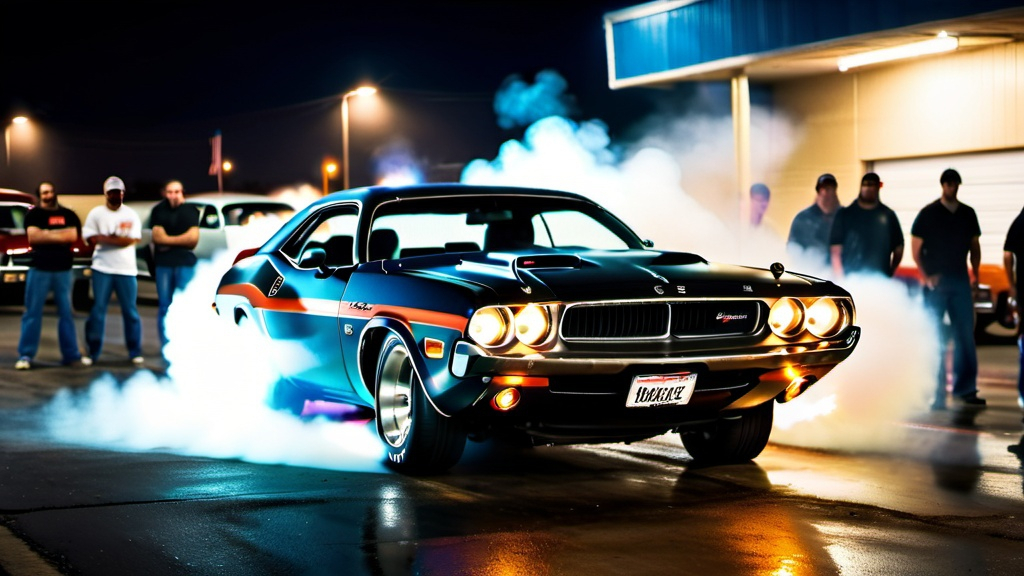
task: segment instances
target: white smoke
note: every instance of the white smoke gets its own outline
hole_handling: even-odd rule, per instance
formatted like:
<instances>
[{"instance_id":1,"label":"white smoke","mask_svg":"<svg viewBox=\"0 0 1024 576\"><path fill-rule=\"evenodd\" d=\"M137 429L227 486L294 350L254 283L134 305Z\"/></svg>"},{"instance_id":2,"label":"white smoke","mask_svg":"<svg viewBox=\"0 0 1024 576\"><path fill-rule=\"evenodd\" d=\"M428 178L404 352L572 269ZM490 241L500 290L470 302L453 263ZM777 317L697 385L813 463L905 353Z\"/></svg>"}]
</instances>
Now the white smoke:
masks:
<instances>
[{"instance_id":1,"label":"white smoke","mask_svg":"<svg viewBox=\"0 0 1024 576\"><path fill-rule=\"evenodd\" d=\"M417 158L410 143L406 139L397 138L375 151L373 159L377 184L387 186L396 186L416 184L424 182L422 159Z\"/></svg>"},{"instance_id":2,"label":"white smoke","mask_svg":"<svg viewBox=\"0 0 1024 576\"><path fill-rule=\"evenodd\" d=\"M857 323L862 329L861 340L851 357L797 399L776 406L776 420L772 438L774 442L810 447L872 451L900 451L906 430L902 425L906 420L927 410L936 386L939 355L937 326L918 295L910 295L903 283L877 275L851 275L839 283L851 293L857 308Z\"/></svg>"},{"instance_id":3,"label":"white smoke","mask_svg":"<svg viewBox=\"0 0 1024 576\"><path fill-rule=\"evenodd\" d=\"M210 457L349 470L382 471L383 450L373 431L363 422L341 422L321 416L303 420L268 408L264 402L277 375L266 354L260 351L261 342L214 314L210 305L219 280L230 265L233 255L221 252L213 261L198 263L195 277L185 291L175 294L165 323L169 341L164 351L169 363L166 377L140 370L122 384L109 375L102 376L85 391L62 390L45 408L45 421L50 434L59 441L127 450L155 450Z\"/></svg>"},{"instance_id":4,"label":"white smoke","mask_svg":"<svg viewBox=\"0 0 1024 576\"><path fill-rule=\"evenodd\" d=\"M773 261L784 261L791 270L828 278L832 271L821 268L819 255L788 252L781 231L788 231L788 222L751 230L739 224L739 197L735 192L732 128L730 119L701 117L659 118L645 124L652 130L623 152L617 152L604 124L598 121L575 122L561 117L547 117L529 126L522 141L508 140L493 160L476 160L467 165L462 178L465 183L533 186L576 192L597 201L620 217L643 237L653 239L657 248L693 251L710 260L766 267ZM902 421L926 408L934 390L938 358L937 331L920 298L910 297L902 284L882 277L851 276L837 282L852 293L863 335L853 355L798 399L777 407L777 423L772 441L825 448L877 450L892 449ZM770 138L772 155L754 153L752 160L755 181L771 173L772 165L782 165L802 134L785 119L756 108L752 112L754 150ZM688 193L682 182L710 182L722 188L696 196Z\"/></svg>"},{"instance_id":5,"label":"white smoke","mask_svg":"<svg viewBox=\"0 0 1024 576\"><path fill-rule=\"evenodd\" d=\"M530 125L540 119L550 116L568 117L575 110L575 98L566 92L568 84L558 72L548 69L537 73L534 83L530 84L517 75L508 76L495 96L494 106L499 126L506 129Z\"/></svg>"}]
</instances>

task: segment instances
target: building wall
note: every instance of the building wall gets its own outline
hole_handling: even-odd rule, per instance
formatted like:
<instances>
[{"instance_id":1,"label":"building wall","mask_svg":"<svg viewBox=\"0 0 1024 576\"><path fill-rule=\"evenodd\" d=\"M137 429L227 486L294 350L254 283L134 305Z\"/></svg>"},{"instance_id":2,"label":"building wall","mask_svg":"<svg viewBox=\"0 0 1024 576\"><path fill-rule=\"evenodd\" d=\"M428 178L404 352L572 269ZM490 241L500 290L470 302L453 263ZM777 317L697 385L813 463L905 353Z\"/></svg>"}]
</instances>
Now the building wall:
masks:
<instances>
[{"instance_id":1,"label":"building wall","mask_svg":"<svg viewBox=\"0 0 1024 576\"><path fill-rule=\"evenodd\" d=\"M862 172L875 160L955 154L976 151L1024 148L1024 42L1015 42L961 50L952 54L874 67L853 73L837 73L782 82L774 85L774 114L792 119L801 135L788 159L779 163L769 178L773 193L772 215L784 234L795 213L813 202L815 177L824 172L833 172L839 183L839 199L846 205L856 197Z\"/></svg>"}]
</instances>

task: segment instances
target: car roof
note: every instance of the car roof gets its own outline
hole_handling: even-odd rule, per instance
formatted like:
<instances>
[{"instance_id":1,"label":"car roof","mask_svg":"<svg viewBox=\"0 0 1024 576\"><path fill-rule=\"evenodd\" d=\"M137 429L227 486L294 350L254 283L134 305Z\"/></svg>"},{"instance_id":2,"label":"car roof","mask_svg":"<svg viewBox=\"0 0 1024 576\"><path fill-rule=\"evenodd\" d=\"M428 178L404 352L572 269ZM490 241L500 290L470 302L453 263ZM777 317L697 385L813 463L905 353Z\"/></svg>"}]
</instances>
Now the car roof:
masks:
<instances>
[{"instance_id":1,"label":"car roof","mask_svg":"<svg viewBox=\"0 0 1024 576\"><path fill-rule=\"evenodd\" d=\"M583 201L594 205L590 199L574 193L546 189L509 186L496 186L453 183L438 183L436 184L421 184L402 186L372 186L331 193L317 203L325 203L347 199L357 200L366 205L375 205L392 198L411 198L432 197L441 195L464 196L491 195L507 195L552 196Z\"/></svg>"},{"instance_id":2,"label":"car roof","mask_svg":"<svg viewBox=\"0 0 1024 576\"><path fill-rule=\"evenodd\" d=\"M5 202L20 203L34 205L36 200L33 195L12 189L0 188L0 201Z\"/></svg>"}]
</instances>

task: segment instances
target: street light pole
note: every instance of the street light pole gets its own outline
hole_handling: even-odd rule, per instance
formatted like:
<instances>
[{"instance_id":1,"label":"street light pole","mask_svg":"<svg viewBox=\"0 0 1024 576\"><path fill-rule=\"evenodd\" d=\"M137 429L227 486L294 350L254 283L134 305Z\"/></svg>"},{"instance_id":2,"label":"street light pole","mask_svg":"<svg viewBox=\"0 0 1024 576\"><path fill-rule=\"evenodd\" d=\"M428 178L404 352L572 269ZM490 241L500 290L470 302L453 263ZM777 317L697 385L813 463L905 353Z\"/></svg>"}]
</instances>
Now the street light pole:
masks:
<instances>
[{"instance_id":1,"label":"street light pole","mask_svg":"<svg viewBox=\"0 0 1024 576\"><path fill-rule=\"evenodd\" d=\"M10 168L11 160L11 129L13 125L17 125L24 124L28 121L26 117L22 116L17 116L12 119L10 123L6 125L4 134L5 138L5 154L6 166Z\"/></svg>"},{"instance_id":2,"label":"street light pole","mask_svg":"<svg viewBox=\"0 0 1024 576\"><path fill-rule=\"evenodd\" d=\"M323 178L322 195L326 196L329 192L329 181L338 169L336 162L330 159L325 158L322 164L322 176Z\"/></svg>"},{"instance_id":3,"label":"street light pole","mask_svg":"<svg viewBox=\"0 0 1024 576\"><path fill-rule=\"evenodd\" d=\"M348 189L350 184L349 155L349 110L348 99L354 96L368 96L376 93L377 89L373 87L363 86L349 92L343 96L341 109L342 121L343 155L342 153L343 175L343 189Z\"/></svg>"}]
</instances>

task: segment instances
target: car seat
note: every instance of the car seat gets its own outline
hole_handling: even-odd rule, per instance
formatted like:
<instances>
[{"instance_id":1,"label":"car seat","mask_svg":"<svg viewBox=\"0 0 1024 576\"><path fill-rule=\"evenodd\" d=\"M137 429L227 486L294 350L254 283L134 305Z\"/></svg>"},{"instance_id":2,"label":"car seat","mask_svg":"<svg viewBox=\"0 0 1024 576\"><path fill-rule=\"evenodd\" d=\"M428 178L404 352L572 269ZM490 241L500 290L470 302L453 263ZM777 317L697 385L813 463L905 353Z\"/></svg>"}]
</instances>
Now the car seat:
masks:
<instances>
[{"instance_id":1,"label":"car seat","mask_svg":"<svg viewBox=\"0 0 1024 576\"><path fill-rule=\"evenodd\" d=\"M382 228L373 231L369 237L368 256L369 261L392 259L394 258L399 246L399 239L397 233L391 229Z\"/></svg>"}]
</instances>

